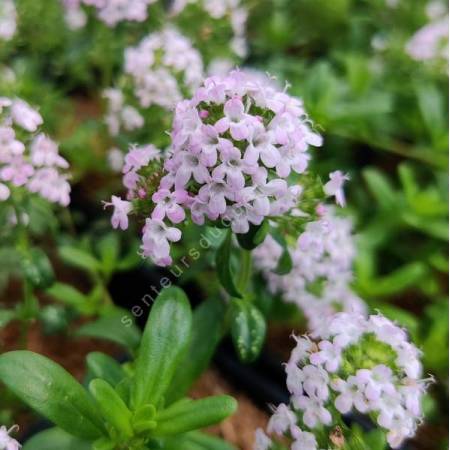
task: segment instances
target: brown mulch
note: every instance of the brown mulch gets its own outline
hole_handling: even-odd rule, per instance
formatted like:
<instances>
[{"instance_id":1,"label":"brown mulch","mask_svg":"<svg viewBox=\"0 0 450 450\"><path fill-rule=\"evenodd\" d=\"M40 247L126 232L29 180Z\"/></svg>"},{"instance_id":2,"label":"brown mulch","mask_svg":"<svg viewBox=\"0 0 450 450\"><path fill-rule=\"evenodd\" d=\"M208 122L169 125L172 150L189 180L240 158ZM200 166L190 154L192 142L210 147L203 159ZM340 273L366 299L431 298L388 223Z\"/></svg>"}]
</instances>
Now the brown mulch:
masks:
<instances>
[{"instance_id":1,"label":"brown mulch","mask_svg":"<svg viewBox=\"0 0 450 450\"><path fill-rule=\"evenodd\" d=\"M237 400L239 405L236 413L232 416L217 426L210 427L207 431L224 439L228 442L233 444L242 450L252 450L253 446L255 430L258 428L265 428L269 417L265 412L255 406L249 398L242 392L231 386L221 375L216 369L210 368L203 374L193 387L190 394L193 398L199 398L211 395L229 394Z\"/></svg>"}]
</instances>

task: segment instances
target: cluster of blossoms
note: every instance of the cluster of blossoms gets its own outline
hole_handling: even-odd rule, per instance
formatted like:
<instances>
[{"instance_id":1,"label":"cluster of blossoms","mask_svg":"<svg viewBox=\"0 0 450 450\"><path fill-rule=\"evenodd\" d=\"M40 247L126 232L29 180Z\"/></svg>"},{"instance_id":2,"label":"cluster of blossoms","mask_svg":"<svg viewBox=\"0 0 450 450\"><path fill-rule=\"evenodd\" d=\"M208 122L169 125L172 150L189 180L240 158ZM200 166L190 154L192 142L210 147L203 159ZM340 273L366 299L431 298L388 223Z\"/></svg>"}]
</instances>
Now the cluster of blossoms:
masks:
<instances>
[{"instance_id":1,"label":"cluster of blossoms","mask_svg":"<svg viewBox=\"0 0 450 450\"><path fill-rule=\"evenodd\" d=\"M14 426L9 429L8 430L5 426L1 426L0 429L0 450L18 450L22 447L21 446L18 441L17 441L10 436L10 434L18 429L18 427Z\"/></svg>"},{"instance_id":2,"label":"cluster of blossoms","mask_svg":"<svg viewBox=\"0 0 450 450\"><path fill-rule=\"evenodd\" d=\"M87 18L86 14L82 8L82 5L96 8L97 17L109 27L115 27L119 22L126 21L144 22L148 16L148 6L157 0L62 0L65 11L65 18L67 23L73 30L84 26L87 22Z\"/></svg>"},{"instance_id":3,"label":"cluster of blossoms","mask_svg":"<svg viewBox=\"0 0 450 450\"><path fill-rule=\"evenodd\" d=\"M229 19L233 34L230 45L233 52L240 57L245 57L247 53L246 30L246 26L248 15L248 11L242 4L242 0L174 0L172 7L172 14L176 15L181 13L184 9L189 8L189 5L195 5L201 7L213 20L218 20Z\"/></svg>"},{"instance_id":4,"label":"cluster of blossoms","mask_svg":"<svg viewBox=\"0 0 450 450\"><path fill-rule=\"evenodd\" d=\"M349 286L352 279L352 266L355 254L355 247L352 235L352 225L349 219L336 216L334 208L320 205L318 209L319 219L306 225L305 231L300 235L294 245L287 247L293 262L292 269L288 274L282 276L274 273L284 248L271 236L267 236L265 240L253 253L256 268L261 271L270 291L274 294L279 294L284 301L295 304L301 309L308 320L309 328L314 335L321 333L326 325L324 318L330 317L337 311L365 313L365 303L353 293ZM325 187L329 188L332 179Z\"/></svg>"},{"instance_id":5,"label":"cluster of blossoms","mask_svg":"<svg viewBox=\"0 0 450 450\"><path fill-rule=\"evenodd\" d=\"M140 105L145 108L155 104L167 109L172 109L177 103L183 99L183 90L190 94L199 86L203 78L203 66L200 53L192 47L190 40L183 36L175 29L169 26L161 31L153 33L144 38L136 47L130 47L125 50L125 73L133 78L134 91ZM181 82L179 88L178 78Z\"/></svg>"},{"instance_id":6,"label":"cluster of blossoms","mask_svg":"<svg viewBox=\"0 0 450 450\"><path fill-rule=\"evenodd\" d=\"M3 0L0 3L0 40L10 40L14 35L16 30L17 24L17 14L15 5L13 0Z\"/></svg>"},{"instance_id":7,"label":"cluster of blossoms","mask_svg":"<svg viewBox=\"0 0 450 450\"><path fill-rule=\"evenodd\" d=\"M427 14L430 19L430 23L426 25L415 33L406 46L406 52L414 59L420 61L448 61L448 40L449 36L448 23L449 18L445 5L438 1L430 2L427 8Z\"/></svg>"},{"instance_id":8,"label":"cluster of blossoms","mask_svg":"<svg viewBox=\"0 0 450 450\"><path fill-rule=\"evenodd\" d=\"M156 192L141 187L139 201L145 203L151 194L153 208L144 228L142 252L160 265L170 264L169 241L179 240L182 232L166 223L179 224L184 220L188 211L194 223L201 225L207 221L224 221L230 224L233 233L248 233L251 224L260 225L265 218L281 216L294 211L300 214L299 203L302 193L302 186L292 181L291 173L302 174L307 168L310 156L308 150L309 145L319 146L322 142L321 137L312 132L301 101L273 88L270 83L255 82L251 75L238 71L234 71L225 77L209 77L195 93L193 99L180 102L176 108L172 133L172 145L164 164L164 169Z\"/></svg>"},{"instance_id":9,"label":"cluster of blossoms","mask_svg":"<svg viewBox=\"0 0 450 450\"><path fill-rule=\"evenodd\" d=\"M105 206L113 206L114 210L111 221L114 228L120 228L124 230L128 228L128 215L132 210L132 205L131 201L135 199L145 199L151 183L153 182L157 187L159 182L158 175L160 168L160 164L161 152L151 144L146 146L132 146L121 163L121 167L123 175L123 184L127 190L127 200L122 200L120 197L112 196L111 202L104 202Z\"/></svg>"},{"instance_id":10,"label":"cluster of blossoms","mask_svg":"<svg viewBox=\"0 0 450 450\"><path fill-rule=\"evenodd\" d=\"M130 131L140 129L145 125L145 120L139 109L155 106L162 108L166 112L174 109L176 104L186 96L192 95L193 91L199 86L203 78L203 66L200 53L193 48L190 41L173 28L167 27L161 31L153 33L144 38L136 47L130 47L125 50L125 62L124 71L126 76L122 84L123 89L113 88L105 90L104 95L108 103L106 121L110 134L115 137L121 130Z\"/></svg>"},{"instance_id":11,"label":"cluster of blossoms","mask_svg":"<svg viewBox=\"0 0 450 450\"><path fill-rule=\"evenodd\" d=\"M7 200L11 194L11 189L15 188L24 187L31 193L35 193L52 202L59 203L64 206L68 205L70 201L70 186L67 180L67 175L61 172L69 167L68 162L59 155L57 144L43 133L36 134L38 128L43 122L41 115L24 101L19 99L0 98L0 200Z\"/></svg>"},{"instance_id":12,"label":"cluster of blossoms","mask_svg":"<svg viewBox=\"0 0 450 450\"><path fill-rule=\"evenodd\" d=\"M113 88L109 88L104 91L103 95L108 103L108 111L105 119L110 135L114 136L118 135L121 129L128 131L131 131L143 127L144 123L144 119L137 109L130 105L126 105L123 92L119 89Z\"/></svg>"},{"instance_id":13,"label":"cluster of blossoms","mask_svg":"<svg viewBox=\"0 0 450 450\"><path fill-rule=\"evenodd\" d=\"M280 404L268 423L268 432L280 436L285 435L293 439L292 450L315 450L332 446L339 439L341 448L346 440L345 426L341 416L353 411L370 416L386 433L387 441L391 447L396 448L407 438L413 436L421 419L421 400L427 386L427 380L421 380L420 351L408 339L405 331L381 315L372 315L367 318L357 314L339 313L328 320L320 339L316 343L308 337L296 337L297 343L285 368L287 377L287 387L291 395L290 405ZM254 450L269 450L273 442L259 429Z\"/></svg>"}]
</instances>

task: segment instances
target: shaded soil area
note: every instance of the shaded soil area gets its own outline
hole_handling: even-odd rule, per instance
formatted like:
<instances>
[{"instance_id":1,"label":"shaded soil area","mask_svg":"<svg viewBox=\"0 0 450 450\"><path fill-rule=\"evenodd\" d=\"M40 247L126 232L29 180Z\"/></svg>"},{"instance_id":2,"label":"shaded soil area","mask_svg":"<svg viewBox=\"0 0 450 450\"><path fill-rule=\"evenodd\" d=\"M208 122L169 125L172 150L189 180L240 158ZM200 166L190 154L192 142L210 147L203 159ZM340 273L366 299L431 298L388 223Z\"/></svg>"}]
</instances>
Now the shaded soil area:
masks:
<instances>
[{"instance_id":1,"label":"shaded soil area","mask_svg":"<svg viewBox=\"0 0 450 450\"><path fill-rule=\"evenodd\" d=\"M232 416L219 425L209 428L208 431L219 436L243 450L252 450L253 446L255 429L260 428L265 428L269 417L265 412L255 406L245 393L234 388L226 381L216 369L211 368L204 373L192 388L191 392L192 398L199 398L211 395L229 394L236 398L239 404L238 411Z\"/></svg>"}]
</instances>

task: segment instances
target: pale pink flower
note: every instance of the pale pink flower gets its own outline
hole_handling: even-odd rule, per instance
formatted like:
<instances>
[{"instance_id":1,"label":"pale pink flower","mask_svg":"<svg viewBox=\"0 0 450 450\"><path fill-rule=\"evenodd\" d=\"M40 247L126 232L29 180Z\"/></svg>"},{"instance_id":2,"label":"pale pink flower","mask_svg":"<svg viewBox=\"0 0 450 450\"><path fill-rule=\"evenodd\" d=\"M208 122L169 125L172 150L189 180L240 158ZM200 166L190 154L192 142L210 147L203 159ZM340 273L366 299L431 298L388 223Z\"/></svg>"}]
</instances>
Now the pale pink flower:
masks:
<instances>
[{"instance_id":1,"label":"pale pink flower","mask_svg":"<svg viewBox=\"0 0 450 450\"><path fill-rule=\"evenodd\" d=\"M132 207L131 202L123 200L118 197L113 195L111 198L111 202L104 202L104 206L107 207L112 206L114 209L113 214L111 220L112 225L115 229L120 227L123 231L128 228L128 216L131 211Z\"/></svg>"},{"instance_id":2,"label":"pale pink flower","mask_svg":"<svg viewBox=\"0 0 450 450\"><path fill-rule=\"evenodd\" d=\"M345 206L345 197L343 189L344 182L350 179L348 175L340 171L335 171L329 174L330 180L324 186L324 190L327 196L335 196L336 202L339 206Z\"/></svg>"}]
</instances>

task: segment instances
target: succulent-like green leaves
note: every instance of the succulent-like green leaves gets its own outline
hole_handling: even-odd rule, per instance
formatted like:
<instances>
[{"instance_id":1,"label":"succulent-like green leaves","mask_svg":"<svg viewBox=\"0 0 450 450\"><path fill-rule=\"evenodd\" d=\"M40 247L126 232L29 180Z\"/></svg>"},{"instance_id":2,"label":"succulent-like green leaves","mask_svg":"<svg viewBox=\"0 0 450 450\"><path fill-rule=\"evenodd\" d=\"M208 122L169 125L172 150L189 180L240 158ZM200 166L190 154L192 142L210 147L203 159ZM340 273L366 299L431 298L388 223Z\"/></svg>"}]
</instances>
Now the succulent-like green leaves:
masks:
<instances>
[{"instance_id":1,"label":"succulent-like green leaves","mask_svg":"<svg viewBox=\"0 0 450 450\"><path fill-rule=\"evenodd\" d=\"M93 379L89 385L89 390L94 398L99 408L104 419L125 438L131 438L133 435L133 430L131 424L132 413L124 402L109 383L101 379Z\"/></svg>"},{"instance_id":2,"label":"succulent-like green leaves","mask_svg":"<svg viewBox=\"0 0 450 450\"><path fill-rule=\"evenodd\" d=\"M240 358L244 362L250 362L256 359L260 353L263 344L265 339L266 331L266 322L264 317L260 310L254 305L247 301L234 299L232 306L232 311L231 334L234 345Z\"/></svg>"},{"instance_id":3,"label":"succulent-like green leaves","mask_svg":"<svg viewBox=\"0 0 450 450\"><path fill-rule=\"evenodd\" d=\"M207 367L223 334L225 309L224 305L218 298L211 298L198 306L194 311L193 316L192 333L190 345L180 365L183 369L176 372L166 398L169 403L173 401L177 400L185 395L192 384Z\"/></svg>"},{"instance_id":4,"label":"succulent-like green leaves","mask_svg":"<svg viewBox=\"0 0 450 450\"><path fill-rule=\"evenodd\" d=\"M141 334L138 328L133 324L127 326L122 321L126 314L119 309L111 314L104 316L93 322L90 322L83 325L77 330L76 335L104 339L109 340L123 346L132 352L138 347L140 340Z\"/></svg>"},{"instance_id":5,"label":"succulent-like green leaves","mask_svg":"<svg viewBox=\"0 0 450 450\"><path fill-rule=\"evenodd\" d=\"M27 441L22 448L22 450L91 450L91 443L88 441L82 440L56 427L40 432Z\"/></svg>"},{"instance_id":6,"label":"succulent-like green leaves","mask_svg":"<svg viewBox=\"0 0 450 450\"><path fill-rule=\"evenodd\" d=\"M0 355L0 380L23 401L33 409L49 419L59 427L75 436L85 439L91 439L101 436L103 431L103 425L93 401L80 384L64 369L46 357L29 351L14 351Z\"/></svg>"},{"instance_id":7,"label":"succulent-like green leaves","mask_svg":"<svg viewBox=\"0 0 450 450\"><path fill-rule=\"evenodd\" d=\"M196 400L181 401L156 416L157 426L154 433L161 436L168 435L179 434L205 427L217 423L221 421L235 412L237 408L237 401L231 397L226 395L221 396L214 396Z\"/></svg>"},{"instance_id":8,"label":"succulent-like green leaves","mask_svg":"<svg viewBox=\"0 0 450 450\"><path fill-rule=\"evenodd\" d=\"M186 296L180 288L171 287L163 290L154 304L147 322L136 362L135 381L133 393L133 407L136 408L148 404L158 405L161 401L170 384L176 370L183 370L178 365L189 344L192 316L190 305Z\"/></svg>"}]
</instances>

